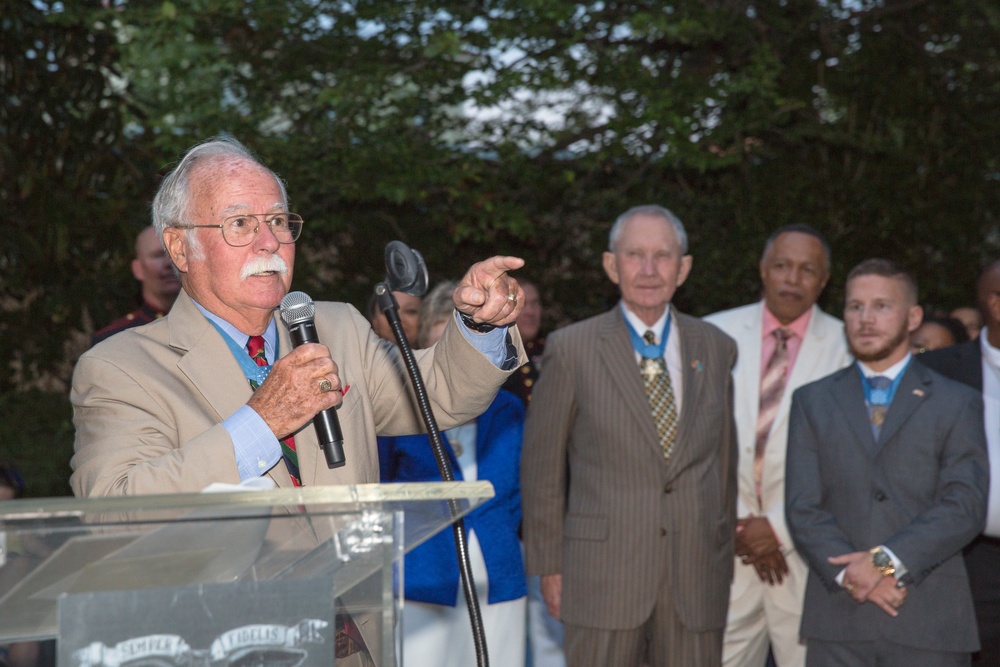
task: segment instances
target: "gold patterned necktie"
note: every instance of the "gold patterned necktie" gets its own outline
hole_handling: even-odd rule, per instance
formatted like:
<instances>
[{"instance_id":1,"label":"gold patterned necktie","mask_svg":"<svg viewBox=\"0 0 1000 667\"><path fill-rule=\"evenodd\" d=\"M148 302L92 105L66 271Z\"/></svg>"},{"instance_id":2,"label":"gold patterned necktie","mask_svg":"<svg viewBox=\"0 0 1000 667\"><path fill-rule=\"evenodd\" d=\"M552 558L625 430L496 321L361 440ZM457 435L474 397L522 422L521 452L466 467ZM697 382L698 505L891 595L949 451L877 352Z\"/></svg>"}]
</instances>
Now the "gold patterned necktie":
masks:
<instances>
[{"instance_id":1,"label":"gold patterned necktie","mask_svg":"<svg viewBox=\"0 0 1000 667\"><path fill-rule=\"evenodd\" d=\"M647 397L660 440L664 460L668 461L675 446L678 426L678 416L674 394L664 358L655 358L643 357L640 363L640 369L644 382ZM651 331L646 331L643 337L647 344L655 345L655 334Z\"/></svg>"},{"instance_id":2,"label":"gold patterned necktie","mask_svg":"<svg viewBox=\"0 0 1000 667\"><path fill-rule=\"evenodd\" d=\"M757 497L761 502L764 456L771 429L784 392L789 364L787 344L792 335L791 331L779 327L770 333L776 339L776 346L761 378L759 407L753 472Z\"/></svg>"}]
</instances>

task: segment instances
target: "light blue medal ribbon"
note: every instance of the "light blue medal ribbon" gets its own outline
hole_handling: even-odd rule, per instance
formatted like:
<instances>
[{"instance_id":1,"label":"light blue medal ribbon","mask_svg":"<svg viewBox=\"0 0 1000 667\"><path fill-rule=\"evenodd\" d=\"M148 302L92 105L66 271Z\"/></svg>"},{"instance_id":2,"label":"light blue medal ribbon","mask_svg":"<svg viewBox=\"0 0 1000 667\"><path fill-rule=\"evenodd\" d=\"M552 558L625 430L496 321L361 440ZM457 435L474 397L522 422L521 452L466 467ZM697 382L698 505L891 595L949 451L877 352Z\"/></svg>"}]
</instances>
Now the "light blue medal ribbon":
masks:
<instances>
[{"instance_id":1,"label":"light blue medal ribbon","mask_svg":"<svg viewBox=\"0 0 1000 667\"><path fill-rule=\"evenodd\" d=\"M859 364L858 369L861 376L864 392L866 404L874 406L883 406L891 404L910 362L907 363L902 370L890 384L886 389L879 389L872 387L870 379L864 375Z\"/></svg>"},{"instance_id":2,"label":"light blue medal ribbon","mask_svg":"<svg viewBox=\"0 0 1000 667\"><path fill-rule=\"evenodd\" d=\"M216 329L219 332L236 359L244 373L251 387L255 390L262 384L267 377L271 369L271 365L263 366L258 366L254 360L250 357L245 347L241 347L238 343L217 324L209 318L208 320ZM278 346L278 341L275 339L275 348L274 355L276 359L279 355Z\"/></svg>"},{"instance_id":3,"label":"light blue medal ribbon","mask_svg":"<svg viewBox=\"0 0 1000 667\"><path fill-rule=\"evenodd\" d=\"M630 323L627 318L625 320L630 336L633 347L640 355L643 359L657 359L663 357L670 331L671 319L668 313L660 340L660 344L648 344L645 340L633 327Z\"/></svg>"}]
</instances>

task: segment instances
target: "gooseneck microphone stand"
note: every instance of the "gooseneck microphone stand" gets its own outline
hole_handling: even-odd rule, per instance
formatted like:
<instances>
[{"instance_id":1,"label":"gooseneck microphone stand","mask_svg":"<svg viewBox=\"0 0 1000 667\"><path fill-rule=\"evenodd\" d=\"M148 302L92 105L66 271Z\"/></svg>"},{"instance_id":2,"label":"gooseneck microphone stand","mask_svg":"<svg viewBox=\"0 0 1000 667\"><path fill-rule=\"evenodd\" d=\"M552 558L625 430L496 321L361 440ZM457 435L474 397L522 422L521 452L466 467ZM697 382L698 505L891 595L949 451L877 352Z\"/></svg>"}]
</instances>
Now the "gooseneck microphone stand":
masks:
<instances>
[{"instance_id":1,"label":"gooseneck microphone stand","mask_svg":"<svg viewBox=\"0 0 1000 667\"><path fill-rule=\"evenodd\" d=\"M421 297L427 288L427 272L421 255L399 241L393 241L385 248L387 275L386 281L377 284L374 289L378 306L386 317L396 339L415 392L419 409L425 425L436 462L443 481L454 483L455 479L440 430L432 411L420 371L398 315L398 305L391 291L399 291ZM463 519L457 518L452 524L461 579L469 613L478 667L489 667L488 654L478 597L475 589ZM452 517L459 517L460 508L456 499L448 499L448 506Z\"/></svg>"}]
</instances>

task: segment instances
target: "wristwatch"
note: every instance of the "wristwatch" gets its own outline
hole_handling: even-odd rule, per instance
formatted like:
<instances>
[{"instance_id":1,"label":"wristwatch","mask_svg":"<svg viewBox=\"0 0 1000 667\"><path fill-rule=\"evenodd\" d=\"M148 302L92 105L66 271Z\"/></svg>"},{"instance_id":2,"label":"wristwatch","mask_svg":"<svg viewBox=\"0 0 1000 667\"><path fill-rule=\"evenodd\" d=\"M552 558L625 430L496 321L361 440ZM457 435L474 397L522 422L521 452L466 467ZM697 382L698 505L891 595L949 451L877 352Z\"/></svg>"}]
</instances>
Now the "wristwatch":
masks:
<instances>
[{"instance_id":1,"label":"wristwatch","mask_svg":"<svg viewBox=\"0 0 1000 667\"><path fill-rule=\"evenodd\" d=\"M895 567L891 558L880 546L871 549L870 552L873 566L884 576L891 576L895 574Z\"/></svg>"},{"instance_id":2,"label":"wristwatch","mask_svg":"<svg viewBox=\"0 0 1000 667\"><path fill-rule=\"evenodd\" d=\"M477 323L468 315L459 311L460 318L467 328L478 333L488 333L494 330L496 326L484 322L482 323Z\"/></svg>"}]
</instances>

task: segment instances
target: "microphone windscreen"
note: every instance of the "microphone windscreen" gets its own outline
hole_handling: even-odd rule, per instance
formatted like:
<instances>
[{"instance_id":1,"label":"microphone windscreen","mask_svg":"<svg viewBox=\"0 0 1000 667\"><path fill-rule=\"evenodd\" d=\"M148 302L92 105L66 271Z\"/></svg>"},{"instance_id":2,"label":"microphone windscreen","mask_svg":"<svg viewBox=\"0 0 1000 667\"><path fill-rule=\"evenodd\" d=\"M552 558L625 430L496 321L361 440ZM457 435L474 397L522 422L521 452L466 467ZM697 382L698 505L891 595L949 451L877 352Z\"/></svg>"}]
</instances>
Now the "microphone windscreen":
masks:
<instances>
[{"instance_id":1,"label":"microphone windscreen","mask_svg":"<svg viewBox=\"0 0 1000 667\"><path fill-rule=\"evenodd\" d=\"M285 324L290 327L300 323L313 320L315 316L315 307L311 298L306 294L296 290L285 295L280 304L281 317Z\"/></svg>"}]
</instances>

